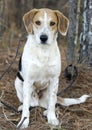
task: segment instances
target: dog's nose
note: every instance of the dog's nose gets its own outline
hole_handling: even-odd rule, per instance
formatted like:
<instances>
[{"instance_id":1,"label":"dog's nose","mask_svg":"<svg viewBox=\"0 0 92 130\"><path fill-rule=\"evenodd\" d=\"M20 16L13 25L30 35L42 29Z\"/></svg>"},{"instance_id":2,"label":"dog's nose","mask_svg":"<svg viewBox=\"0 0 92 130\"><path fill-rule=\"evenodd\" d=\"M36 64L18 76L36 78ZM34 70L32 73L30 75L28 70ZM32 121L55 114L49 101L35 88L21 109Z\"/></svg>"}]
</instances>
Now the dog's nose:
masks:
<instances>
[{"instance_id":1,"label":"dog's nose","mask_svg":"<svg viewBox=\"0 0 92 130\"><path fill-rule=\"evenodd\" d=\"M42 35L41 34L40 39L43 44L46 43L47 39L48 41L48 36L46 35Z\"/></svg>"}]
</instances>

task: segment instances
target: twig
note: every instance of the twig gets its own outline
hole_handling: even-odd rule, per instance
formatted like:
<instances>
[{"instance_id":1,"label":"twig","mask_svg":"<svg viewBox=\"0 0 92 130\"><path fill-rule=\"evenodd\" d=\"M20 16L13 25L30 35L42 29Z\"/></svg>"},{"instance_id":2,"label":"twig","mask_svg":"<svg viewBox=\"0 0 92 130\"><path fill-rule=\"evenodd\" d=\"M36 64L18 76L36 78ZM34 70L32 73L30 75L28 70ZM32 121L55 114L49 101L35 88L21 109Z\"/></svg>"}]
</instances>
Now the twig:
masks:
<instances>
[{"instance_id":1,"label":"twig","mask_svg":"<svg viewBox=\"0 0 92 130\"><path fill-rule=\"evenodd\" d=\"M70 109L68 108L69 111L76 112L84 112L84 111L89 113L92 114L92 112L84 108L72 109Z\"/></svg>"},{"instance_id":2,"label":"twig","mask_svg":"<svg viewBox=\"0 0 92 130\"><path fill-rule=\"evenodd\" d=\"M7 112L7 117L15 116L15 113L10 113L8 114ZM0 114L0 118L3 118L5 116L2 114Z\"/></svg>"},{"instance_id":3,"label":"twig","mask_svg":"<svg viewBox=\"0 0 92 130\"><path fill-rule=\"evenodd\" d=\"M0 98L0 100L1 100L4 94L4 91L2 91ZM0 102L0 108L3 104Z\"/></svg>"},{"instance_id":4,"label":"twig","mask_svg":"<svg viewBox=\"0 0 92 130\"><path fill-rule=\"evenodd\" d=\"M82 107L83 111L89 112L88 113L92 114L92 111L90 111L84 108L83 109Z\"/></svg>"},{"instance_id":5,"label":"twig","mask_svg":"<svg viewBox=\"0 0 92 130\"><path fill-rule=\"evenodd\" d=\"M0 97L1 100L4 94L4 92L3 89Z\"/></svg>"},{"instance_id":6,"label":"twig","mask_svg":"<svg viewBox=\"0 0 92 130\"><path fill-rule=\"evenodd\" d=\"M3 113L6 120L7 121L11 124L16 128L16 126L12 121L11 123L10 118L9 120L4 111L4 107L3 109Z\"/></svg>"},{"instance_id":7,"label":"twig","mask_svg":"<svg viewBox=\"0 0 92 130\"><path fill-rule=\"evenodd\" d=\"M20 113L17 109L12 106L10 106L10 105L6 103L1 100L0 101L1 103L11 110L12 110L17 113Z\"/></svg>"}]
</instances>

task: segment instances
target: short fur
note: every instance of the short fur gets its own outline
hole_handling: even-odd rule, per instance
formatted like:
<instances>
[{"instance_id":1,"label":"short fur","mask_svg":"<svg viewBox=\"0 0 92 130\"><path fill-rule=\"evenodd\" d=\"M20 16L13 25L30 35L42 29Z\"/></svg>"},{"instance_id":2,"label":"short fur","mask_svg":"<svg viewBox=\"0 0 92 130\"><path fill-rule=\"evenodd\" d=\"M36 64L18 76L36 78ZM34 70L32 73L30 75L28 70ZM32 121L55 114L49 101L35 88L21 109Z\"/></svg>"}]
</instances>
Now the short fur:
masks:
<instances>
[{"instance_id":1,"label":"short fur","mask_svg":"<svg viewBox=\"0 0 92 130\"><path fill-rule=\"evenodd\" d=\"M57 97L58 88L60 72L61 72L61 59L59 49L57 44L57 40L58 32L60 32L64 37L67 33L67 32L69 24L69 20L60 12L56 10L52 10L43 8L44 9L34 9L25 14L23 17L24 24L26 29L28 33L27 41L25 45L23 53L19 64L20 68L18 73L19 73L15 81L15 87L19 100L24 104L17 109L22 110L22 116L20 121L17 126L19 126L24 118L25 116L26 118L21 127L21 128L25 128L28 127L29 123L29 118L30 114L29 109L30 106L39 106L44 108L48 110L44 112L47 117L48 123L55 126L59 124L59 121L56 116L55 111L55 106L57 102L61 105L67 106L80 103L85 102L86 98L90 96L84 95L81 97L77 99L73 99ZM41 35L42 36L46 37L44 43L41 39Z\"/></svg>"}]
</instances>

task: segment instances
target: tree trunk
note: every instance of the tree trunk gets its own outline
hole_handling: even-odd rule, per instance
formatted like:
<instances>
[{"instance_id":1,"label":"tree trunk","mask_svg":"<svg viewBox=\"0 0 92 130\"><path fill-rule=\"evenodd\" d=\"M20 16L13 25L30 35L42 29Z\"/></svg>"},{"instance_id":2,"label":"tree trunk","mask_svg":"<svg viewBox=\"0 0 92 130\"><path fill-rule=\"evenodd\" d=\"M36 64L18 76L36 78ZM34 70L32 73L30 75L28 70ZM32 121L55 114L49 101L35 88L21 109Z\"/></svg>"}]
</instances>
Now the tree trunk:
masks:
<instances>
[{"instance_id":1,"label":"tree trunk","mask_svg":"<svg viewBox=\"0 0 92 130\"><path fill-rule=\"evenodd\" d=\"M88 61L89 65L91 65L92 67L92 0L88 0L88 10L89 8L88 13L88 24L89 22L88 26L89 24L88 28L89 32L88 30Z\"/></svg>"},{"instance_id":2,"label":"tree trunk","mask_svg":"<svg viewBox=\"0 0 92 130\"><path fill-rule=\"evenodd\" d=\"M80 63L84 63L88 61L87 58L88 60L88 0L84 0L84 6L83 19L83 32L81 32L80 37L80 46L79 57L79 61Z\"/></svg>"},{"instance_id":3,"label":"tree trunk","mask_svg":"<svg viewBox=\"0 0 92 130\"><path fill-rule=\"evenodd\" d=\"M84 62L85 64L85 62L92 66L92 0L84 0L84 6L83 21L83 31L80 36L80 42L81 46L80 53L80 62Z\"/></svg>"},{"instance_id":4,"label":"tree trunk","mask_svg":"<svg viewBox=\"0 0 92 130\"><path fill-rule=\"evenodd\" d=\"M67 62L68 64L72 64L74 60L74 52L75 44L74 44L76 32L76 16L77 8L76 4L77 6L77 1L75 0L69 0L69 21L70 21L68 33L68 44L67 57Z\"/></svg>"},{"instance_id":5,"label":"tree trunk","mask_svg":"<svg viewBox=\"0 0 92 130\"><path fill-rule=\"evenodd\" d=\"M0 36L7 27L8 23L8 4L7 0L1 0L0 3Z\"/></svg>"}]
</instances>

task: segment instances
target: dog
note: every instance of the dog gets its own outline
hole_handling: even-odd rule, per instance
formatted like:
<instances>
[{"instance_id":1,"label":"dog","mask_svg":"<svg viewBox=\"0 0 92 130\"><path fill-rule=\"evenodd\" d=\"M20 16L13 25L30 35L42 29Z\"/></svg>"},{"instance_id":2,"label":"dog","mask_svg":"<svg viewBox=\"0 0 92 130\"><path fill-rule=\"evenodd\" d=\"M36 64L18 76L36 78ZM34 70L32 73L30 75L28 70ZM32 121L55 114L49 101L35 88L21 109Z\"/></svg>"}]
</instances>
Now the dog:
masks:
<instances>
[{"instance_id":1,"label":"dog","mask_svg":"<svg viewBox=\"0 0 92 130\"><path fill-rule=\"evenodd\" d=\"M89 95L84 95L77 99L71 98L72 99L66 98L62 98L57 96L59 80L59 78L61 71L61 61L60 52L57 43L58 32L63 36L67 35L67 31L69 26L69 21L67 17L63 15L60 11L56 10L46 9L48 8L43 8L41 9L34 9L30 11L23 16L23 21L26 29L28 33L27 41L24 47L23 53L20 59L19 66L19 71L16 78L15 82L15 86L16 92L20 102L24 104L17 109L20 111L22 110L22 116L20 121L17 126L18 128L21 124L21 128L25 128L28 127L29 123L29 118L30 114L29 110L30 106L35 107L35 106L39 106L45 108L46 110L44 113L45 116L47 116L48 123L54 126L56 126L60 123L56 116L55 111L55 106L57 103L61 105L67 106L75 104L79 104L85 102ZM24 118L26 118L24 121L23 123Z\"/></svg>"}]
</instances>

